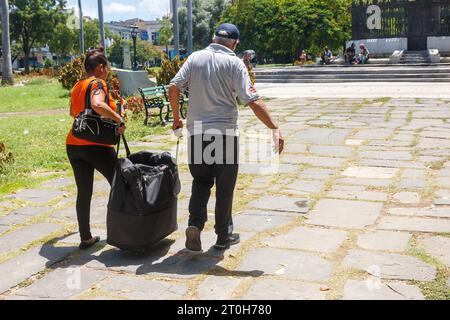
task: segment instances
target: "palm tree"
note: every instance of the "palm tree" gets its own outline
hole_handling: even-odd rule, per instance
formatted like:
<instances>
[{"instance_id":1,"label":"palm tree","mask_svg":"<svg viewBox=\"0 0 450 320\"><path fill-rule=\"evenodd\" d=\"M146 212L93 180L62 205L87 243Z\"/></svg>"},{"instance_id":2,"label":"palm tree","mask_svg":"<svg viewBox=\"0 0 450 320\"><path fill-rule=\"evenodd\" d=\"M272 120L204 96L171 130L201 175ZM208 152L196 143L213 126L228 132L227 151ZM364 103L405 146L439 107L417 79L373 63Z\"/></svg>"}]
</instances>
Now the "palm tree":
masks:
<instances>
[{"instance_id":1,"label":"palm tree","mask_svg":"<svg viewBox=\"0 0 450 320\"><path fill-rule=\"evenodd\" d=\"M9 16L9 7L8 0L0 0L1 15L2 25L2 54L3 58L2 69L2 78L1 85L12 85L13 83L12 65L11 56L10 39Z\"/></svg>"}]
</instances>

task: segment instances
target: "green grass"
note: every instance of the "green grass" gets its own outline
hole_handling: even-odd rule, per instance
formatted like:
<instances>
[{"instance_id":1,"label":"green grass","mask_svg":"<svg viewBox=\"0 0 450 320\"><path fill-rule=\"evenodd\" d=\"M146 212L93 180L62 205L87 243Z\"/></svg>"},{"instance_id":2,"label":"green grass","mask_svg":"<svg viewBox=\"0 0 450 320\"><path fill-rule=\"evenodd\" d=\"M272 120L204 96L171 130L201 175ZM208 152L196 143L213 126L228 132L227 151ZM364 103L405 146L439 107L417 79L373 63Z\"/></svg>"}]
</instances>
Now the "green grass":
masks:
<instances>
[{"instance_id":1,"label":"green grass","mask_svg":"<svg viewBox=\"0 0 450 320\"><path fill-rule=\"evenodd\" d=\"M66 154L65 143L67 134L72 123L72 119L66 115L41 115L37 116L26 116L20 117L0 118L0 135L1 139L5 144L8 151L12 152L14 159L13 164L9 165L5 171L0 174L0 198L18 189L35 187L46 178L37 178L31 174L34 171L47 172L62 171L70 169L70 165L67 159ZM156 134L162 134L169 130L169 126L163 128L159 126L154 128L143 126L143 115L131 117L127 125L127 131L126 136L129 141L134 141L145 136Z\"/></svg>"},{"instance_id":2,"label":"green grass","mask_svg":"<svg viewBox=\"0 0 450 320\"><path fill-rule=\"evenodd\" d=\"M387 97L383 97L375 99L371 102L376 103L380 103L385 104L389 103L392 99L393 98Z\"/></svg>"},{"instance_id":3,"label":"green grass","mask_svg":"<svg viewBox=\"0 0 450 320\"><path fill-rule=\"evenodd\" d=\"M418 258L424 262L435 267L437 271L436 274L436 278L432 281L427 282L415 281L410 281L415 285L419 287L427 300L450 300L450 290L447 284L447 280L449 276L449 271L447 267L441 263L436 259L428 255L422 245L419 244L416 237L413 237L408 244L407 253Z\"/></svg>"},{"instance_id":4,"label":"green grass","mask_svg":"<svg viewBox=\"0 0 450 320\"><path fill-rule=\"evenodd\" d=\"M28 112L59 109L68 108L69 104L69 92L61 86L57 79L44 77L37 77L28 80L24 86L6 87L0 87L0 113L9 112ZM16 85L20 80L16 79Z\"/></svg>"}]
</instances>

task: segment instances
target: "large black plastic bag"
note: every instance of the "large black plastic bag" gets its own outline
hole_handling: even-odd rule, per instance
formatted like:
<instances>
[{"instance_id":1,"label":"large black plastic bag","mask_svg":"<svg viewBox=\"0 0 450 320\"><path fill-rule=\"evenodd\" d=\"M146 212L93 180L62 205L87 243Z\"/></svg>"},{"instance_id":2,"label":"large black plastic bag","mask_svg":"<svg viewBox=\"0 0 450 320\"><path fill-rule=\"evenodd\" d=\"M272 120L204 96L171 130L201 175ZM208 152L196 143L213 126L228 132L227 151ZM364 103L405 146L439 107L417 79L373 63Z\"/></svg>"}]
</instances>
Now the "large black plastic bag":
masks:
<instances>
[{"instance_id":1,"label":"large black plastic bag","mask_svg":"<svg viewBox=\"0 0 450 320\"><path fill-rule=\"evenodd\" d=\"M108 235L107 243L124 250L139 251L145 250L177 230L177 198L181 188L176 161L169 153L158 154L149 152L141 152L131 155L126 144L128 158L118 159L116 171L113 182L108 207L107 223Z\"/></svg>"}]
</instances>

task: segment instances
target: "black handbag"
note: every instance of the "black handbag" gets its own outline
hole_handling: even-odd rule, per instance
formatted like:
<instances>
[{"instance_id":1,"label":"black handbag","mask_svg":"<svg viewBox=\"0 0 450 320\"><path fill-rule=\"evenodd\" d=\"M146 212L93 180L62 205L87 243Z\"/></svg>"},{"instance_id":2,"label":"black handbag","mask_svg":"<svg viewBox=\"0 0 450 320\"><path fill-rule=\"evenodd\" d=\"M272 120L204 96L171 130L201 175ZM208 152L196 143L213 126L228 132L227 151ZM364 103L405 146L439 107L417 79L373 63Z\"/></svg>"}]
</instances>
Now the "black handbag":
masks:
<instances>
[{"instance_id":1,"label":"black handbag","mask_svg":"<svg viewBox=\"0 0 450 320\"><path fill-rule=\"evenodd\" d=\"M100 80L93 80L89 85L86 92L85 105L85 110L78 115L73 124L72 130L72 134L77 138L100 144L113 145L117 145L119 141L120 137L118 130L119 127L115 121L103 117L97 114L91 107L91 90L94 83L97 81L100 89L104 86ZM109 106L109 97L107 94L105 101Z\"/></svg>"}]
</instances>

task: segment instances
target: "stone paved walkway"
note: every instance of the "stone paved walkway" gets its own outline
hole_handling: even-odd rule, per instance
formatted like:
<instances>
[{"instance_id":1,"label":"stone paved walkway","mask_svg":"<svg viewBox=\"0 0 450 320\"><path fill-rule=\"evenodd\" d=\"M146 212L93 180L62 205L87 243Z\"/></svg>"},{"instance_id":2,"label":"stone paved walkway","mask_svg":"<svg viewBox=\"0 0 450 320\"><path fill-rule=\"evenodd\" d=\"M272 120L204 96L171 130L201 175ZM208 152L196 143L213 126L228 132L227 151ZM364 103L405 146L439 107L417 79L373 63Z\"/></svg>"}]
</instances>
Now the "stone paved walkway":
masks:
<instances>
[{"instance_id":1,"label":"stone paved walkway","mask_svg":"<svg viewBox=\"0 0 450 320\"><path fill-rule=\"evenodd\" d=\"M270 100L269 105L280 121L288 144L277 174L260 174L255 165L242 165L235 201L235 229L241 233L242 243L223 254L211 248L215 240L212 226L214 199L210 203L210 220L203 236L204 255L193 256L183 251L191 179L185 165L181 166L182 194L179 203L179 231L158 245L148 255L140 256L120 252L102 242L88 252L77 251L78 237L74 205L75 190L71 176L47 181L39 189L18 191L0 205L0 299L426 299L450 299L450 101L435 99L404 99L306 99ZM108 184L99 177L96 181L92 210L92 229L105 240ZM133 143L134 148L165 149L171 137L159 136L145 143ZM241 113L240 123L243 129L261 127L250 111L246 110Z\"/></svg>"}]
</instances>

